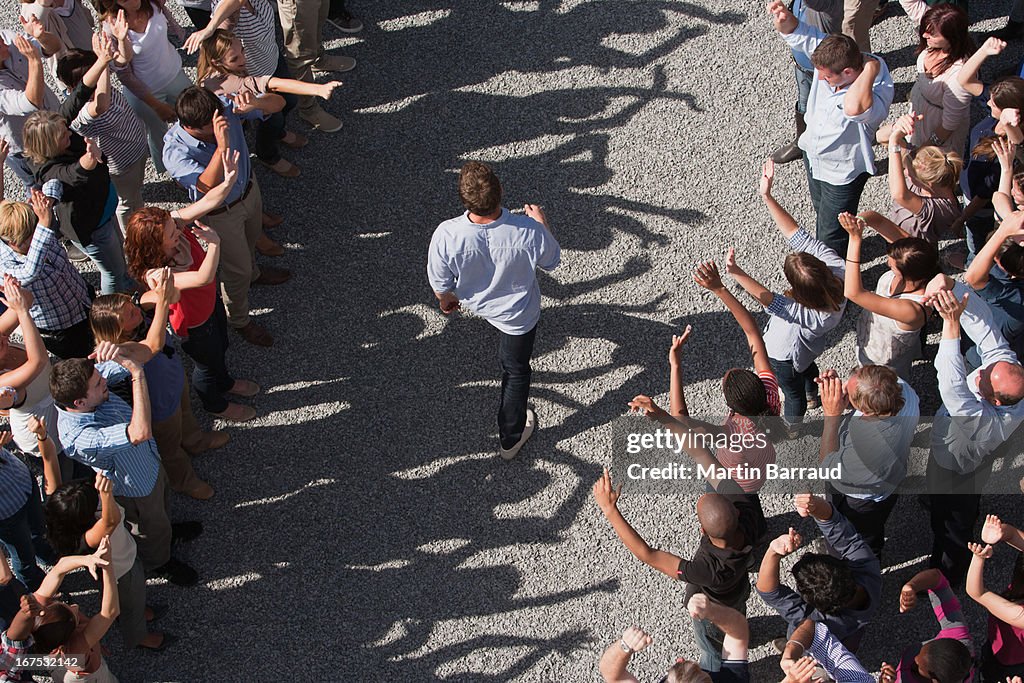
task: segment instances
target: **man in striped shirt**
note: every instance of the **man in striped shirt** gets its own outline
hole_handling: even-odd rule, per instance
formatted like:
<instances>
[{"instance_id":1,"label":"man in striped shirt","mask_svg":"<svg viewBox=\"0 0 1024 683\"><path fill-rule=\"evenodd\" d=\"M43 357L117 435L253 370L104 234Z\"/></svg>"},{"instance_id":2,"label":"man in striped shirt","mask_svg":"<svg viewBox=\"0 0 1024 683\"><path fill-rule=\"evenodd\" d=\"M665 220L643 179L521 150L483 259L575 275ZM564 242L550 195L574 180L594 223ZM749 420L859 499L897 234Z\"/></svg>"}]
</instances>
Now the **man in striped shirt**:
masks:
<instances>
[{"instance_id":1,"label":"man in striped shirt","mask_svg":"<svg viewBox=\"0 0 1024 683\"><path fill-rule=\"evenodd\" d=\"M185 541L202 533L199 522L183 523L173 530L169 517L169 487L156 444L152 436L150 398L143 367L129 351L109 342L102 342L94 355L98 364L90 359L69 359L55 364L50 375L50 391L58 408L58 425L60 437L68 456L100 472L113 481L115 498L122 508L137 543L138 554L147 573L165 577L179 585L192 585L199 579L195 570L171 556L171 544L173 536ZM108 381L116 384L131 376L133 407L108 390Z\"/></svg>"}]
</instances>

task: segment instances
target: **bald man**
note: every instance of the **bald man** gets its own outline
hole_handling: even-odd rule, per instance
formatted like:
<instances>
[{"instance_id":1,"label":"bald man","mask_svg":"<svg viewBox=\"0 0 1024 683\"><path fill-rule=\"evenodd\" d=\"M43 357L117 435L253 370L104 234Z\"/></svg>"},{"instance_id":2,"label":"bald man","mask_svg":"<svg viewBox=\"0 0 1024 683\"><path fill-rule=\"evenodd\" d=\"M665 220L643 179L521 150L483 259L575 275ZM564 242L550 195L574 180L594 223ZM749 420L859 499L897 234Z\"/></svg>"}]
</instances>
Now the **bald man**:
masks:
<instances>
[{"instance_id":1,"label":"bald man","mask_svg":"<svg viewBox=\"0 0 1024 683\"><path fill-rule=\"evenodd\" d=\"M628 550L644 563L674 579L686 582L685 605L696 593L702 593L711 600L744 613L751 586L747 575L757 564L752 551L768 528L756 496L748 497L732 479L707 479L716 492L706 493L698 499L696 510L702 533L698 550L689 561L669 552L651 548L616 509L621 490L613 488L610 474L607 469L593 487L593 494L599 506ZM697 643L701 651L699 665L704 671L717 672L722 668L723 633L713 622L704 618L691 616ZM707 449L693 449L699 453L689 452L695 461L706 468L711 465L721 467Z\"/></svg>"},{"instance_id":2,"label":"bald man","mask_svg":"<svg viewBox=\"0 0 1024 683\"><path fill-rule=\"evenodd\" d=\"M933 304L943 318L943 332L935 362L943 406L937 412L931 438L931 456L927 472L933 542L930 566L942 569L952 586L959 586L965 578L971 555L967 547L979 512L980 494L991 475L993 455L1014 433L1024 419L1024 369L994 323L990 308L980 297L968 294L967 287L959 283L950 291L940 291L933 298ZM973 340L979 351L982 366L968 375L960 349L961 330Z\"/></svg>"}]
</instances>

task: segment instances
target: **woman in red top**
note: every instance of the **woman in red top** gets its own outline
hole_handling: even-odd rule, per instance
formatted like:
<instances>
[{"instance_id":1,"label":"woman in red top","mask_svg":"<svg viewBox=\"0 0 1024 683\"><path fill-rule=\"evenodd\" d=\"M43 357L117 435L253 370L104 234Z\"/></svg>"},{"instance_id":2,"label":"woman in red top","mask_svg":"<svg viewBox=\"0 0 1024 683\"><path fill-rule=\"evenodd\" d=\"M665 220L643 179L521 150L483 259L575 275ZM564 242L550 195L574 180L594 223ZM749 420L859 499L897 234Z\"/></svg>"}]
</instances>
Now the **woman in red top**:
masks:
<instances>
[{"instance_id":1,"label":"woman in red top","mask_svg":"<svg viewBox=\"0 0 1024 683\"><path fill-rule=\"evenodd\" d=\"M232 186L237 172L237 151L230 160L225 154L225 175L222 183L196 203L173 213L157 207L144 207L130 216L126 231L125 252L129 270L145 281L146 274L155 269L170 267L174 278L174 285L180 292L180 300L171 306L169 319L173 330L182 340L181 348L194 361L192 384L207 411L224 420L242 422L256 417L252 406L229 402L225 394L247 397L255 396L261 390L253 381L233 379L227 369L225 356L228 345L226 314L215 281L220 255L220 238L216 232L198 223L186 231L185 226L219 206ZM142 298L142 303L155 302L155 293L147 292ZM200 244L200 239L208 244L205 252ZM217 195L208 203L211 194Z\"/></svg>"}]
</instances>

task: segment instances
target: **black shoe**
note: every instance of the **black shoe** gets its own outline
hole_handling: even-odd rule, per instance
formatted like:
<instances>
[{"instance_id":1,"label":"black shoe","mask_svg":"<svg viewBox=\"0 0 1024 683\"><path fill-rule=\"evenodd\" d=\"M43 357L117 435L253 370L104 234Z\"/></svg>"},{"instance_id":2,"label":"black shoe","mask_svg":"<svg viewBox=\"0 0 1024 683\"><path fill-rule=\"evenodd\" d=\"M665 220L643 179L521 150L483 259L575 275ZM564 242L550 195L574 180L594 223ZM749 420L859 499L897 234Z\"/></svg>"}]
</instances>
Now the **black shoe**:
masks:
<instances>
[{"instance_id":1,"label":"black shoe","mask_svg":"<svg viewBox=\"0 0 1024 683\"><path fill-rule=\"evenodd\" d=\"M787 164L802 158L802 150L797 146L797 141L794 141L777 149L771 156L772 160L777 164Z\"/></svg>"},{"instance_id":2,"label":"black shoe","mask_svg":"<svg viewBox=\"0 0 1024 683\"><path fill-rule=\"evenodd\" d=\"M187 542L195 539L203 533L203 526L201 522L197 521L184 521L184 522L171 523L172 533L171 543L182 542Z\"/></svg>"},{"instance_id":3,"label":"black shoe","mask_svg":"<svg viewBox=\"0 0 1024 683\"><path fill-rule=\"evenodd\" d=\"M328 21L339 30L345 33L359 33L363 28L363 22L346 11L343 10L337 14L328 17Z\"/></svg>"},{"instance_id":4,"label":"black shoe","mask_svg":"<svg viewBox=\"0 0 1024 683\"><path fill-rule=\"evenodd\" d=\"M198 581L198 574L193 568L177 559L172 557L168 562L152 571L152 575L164 578L176 585L183 586L190 586L195 585Z\"/></svg>"}]
</instances>

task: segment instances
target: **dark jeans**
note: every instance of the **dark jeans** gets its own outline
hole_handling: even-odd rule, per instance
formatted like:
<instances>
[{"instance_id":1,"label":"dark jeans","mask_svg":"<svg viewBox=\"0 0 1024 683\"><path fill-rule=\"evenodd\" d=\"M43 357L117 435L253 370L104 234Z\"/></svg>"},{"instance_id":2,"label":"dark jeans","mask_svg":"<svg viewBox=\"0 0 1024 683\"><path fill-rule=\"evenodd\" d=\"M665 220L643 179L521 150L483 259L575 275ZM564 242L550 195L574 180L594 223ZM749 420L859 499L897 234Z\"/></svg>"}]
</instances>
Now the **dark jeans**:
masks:
<instances>
[{"instance_id":1,"label":"dark jeans","mask_svg":"<svg viewBox=\"0 0 1024 683\"><path fill-rule=\"evenodd\" d=\"M848 519L866 543L870 546L876 557L881 558L881 553L885 540L885 525L898 501L898 494L893 494L884 500L879 502L849 497L835 490L830 490L829 497L831 504Z\"/></svg>"},{"instance_id":2,"label":"dark jeans","mask_svg":"<svg viewBox=\"0 0 1024 683\"><path fill-rule=\"evenodd\" d=\"M347 13L345 5L346 0L330 0L329 16L332 18L336 18L340 15Z\"/></svg>"},{"instance_id":3,"label":"dark jeans","mask_svg":"<svg viewBox=\"0 0 1024 683\"><path fill-rule=\"evenodd\" d=\"M188 329L188 338L182 341L181 348L193 361L192 385L195 389L206 411L212 413L220 413L227 409L228 402L224 395L234 384L234 380L227 370L225 354L229 344L226 312L218 294L213 313L204 324Z\"/></svg>"},{"instance_id":4,"label":"dark jeans","mask_svg":"<svg viewBox=\"0 0 1024 683\"><path fill-rule=\"evenodd\" d=\"M511 449L522 436L526 421L527 402L530 388L531 370L530 362L532 355L536 331L536 326L524 335L511 335L500 331L499 361L502 369L501 396L498 413L499 438L502 448Z\"/></svg>"},{"instance_id":5,"label":"dark jeans","mask_svg":"<svg viewBox=\"0 0 1024 683\"><path fill-rule=\"evenodd\" d=\"M809 72L804 70L799 66L794 63L794 75L797 87L798 97L796 107L797 112L802 115L806 113L810 90L814 81L813 70Z\"/></svg>"},{"instance_id":6,"label":"dark jeans","mask_svg":"<svg viewBox=\"0 0 1024 683\"><path fill-rule=\"evenodd\" d=\"M806 154L804 154L803 159L809 186L812 204L816 213L816 238L835 251L841 258L845 258L849 236L838 222L838 215L844 212L857 213L860 198L870 174L864 172L845 185L834 185L813 178Z\"/></svg>"},{"instance_id":7,"label":"dark jeans","mask_svg":"<svg viewBox=\"0 0 1024 683\"><path fill-rule=\"evenodd\" d=\"M257 125L255 133L255 153L260 160L268 164L275 164L280 160L281 156L278 143L286 134L286 116L298 105L298 96L284 93L277 93L285 99L285 106L281 111L271 115ZM282 53L279 57L278 64L273 77L287 79L291 77Z\"/></svg>"},{"instance_id":8,"label":"dark jeans","mask_svg":"<svg viewBox=\"0 0 1024 683\"><path fill-rule=\"evenodd\" d=\"M45 539L45 526L38 485L33 476L32 490L25 504L13 515L0 521L0 540L6 548L14 574L30 591L37 591L45 575L36 562L37 556L49 564L57 560L52 549Z\"/></svg>"},{"instance_id":9,"label":"dark jeans","mask_svg":"<svg viewBox=\"0 0 1024 683\"><path fill-rule=\"evenodd\" d=\"M814 362L802 372L796 371L792 361L782 361L770 358L769 361L785 399L783 412L784 418L802 418L806 413L808 396L814 397L818 396L818 387L815 381L819 376L819 370ZM794 420L786 419L790 423L802 421L800 419Z\"/></svg>"},{"instance_id":10,"label":"dark jeans","mask_svg":"<svg viewBox=\"0 0 1024 683\"><path fill-rule=\"evenodd\" d=\"M211 19L211 12L202 9L190 7L182 7L192 22L196 30L202 30L208 25Z\"/></svg>"},{"instance_id":11,"label":"dark jeans","mask_svg":"<svg viewBox=\"0 0 1024 683\"><path fill-rule=\"evenodd\" d=\"M95 344L92 332L87 319L67 329L55 331L39 329L46 349L52 354L60 359L81 358L87 358L95 349Z\"/></svg>"},{"instance_id":12,"label":"dark jeans","mask_svg":"<svg viewBox=\"0 0 1024 683\"><path fill-rule=\"evenodd\" d=\"M945 469L938 465L933 458L928 462L927 483L929 492L930 524L933 536L932 551L928 566L941 569L953 587L963 585L972 555L966 544L974 540L974 528L980 512L981 493L991 473L992 461L990 456L976 471L968 474L960 474Z\"/></svg>"},{"instance_id":13,"label":"dark jeans","mask_svg":"<svg viewBox=\"0 0 1024 683\"><path fill-rule=\"evenodd\" d=\"M994 217L990 210L981 215L974 215L965 222L966 232L966 240L968 248L968 258L973 259L984 245L988 237L995 228Z\"/></svg>"}]
</instances>

